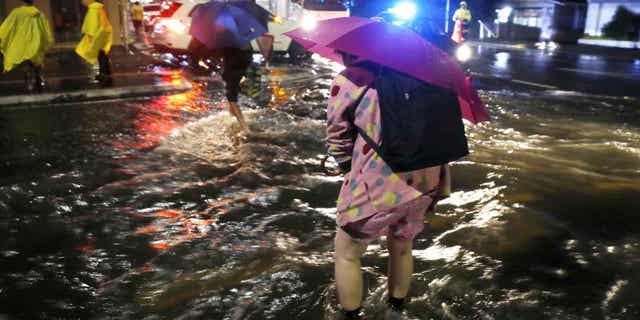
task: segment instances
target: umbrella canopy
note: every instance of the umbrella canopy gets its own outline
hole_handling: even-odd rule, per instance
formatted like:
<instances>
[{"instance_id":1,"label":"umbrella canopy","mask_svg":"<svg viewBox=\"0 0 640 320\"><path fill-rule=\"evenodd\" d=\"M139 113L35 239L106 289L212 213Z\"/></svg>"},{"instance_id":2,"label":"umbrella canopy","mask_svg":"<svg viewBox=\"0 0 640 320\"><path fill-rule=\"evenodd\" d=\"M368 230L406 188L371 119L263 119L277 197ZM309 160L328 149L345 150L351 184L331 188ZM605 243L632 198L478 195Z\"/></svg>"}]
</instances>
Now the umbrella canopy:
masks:
<instances>
[{"instance_id":1,"label":"umbrella canopy","mask_svg":"<svg viewBox=\"0 0 640 320\"><path fill-rule=\"evenodd\" d=\"M490 120L488 114L476 92L471 85L471 80L466 76L459 64L447 54L411 30L403 27L376 20L357 17L349 17L320 21L314 30L295 29L285 34L298 42L308 50L342 63L340 55L335 52L340 51L357 56L360 61L370 61L389 68L430 84L452 90L457 93L464 118L474 123Z\"/></svg>"},{"instance_id":2,"label":"umbrella canopy","mask_svg":"<svg viewBox=\"0 0 640 320\"><path fill-rule=\"evenodd\" d=\"M247 45L254 39L264 34L268 31L267 26L268 21L271 14L266 10L251 1L245 0L239 0L235 1L211 1L197 7L192 16L192 23L189 31L191 35L210 49L229 47L242 47Z\"/></svg>"}]
</instances>

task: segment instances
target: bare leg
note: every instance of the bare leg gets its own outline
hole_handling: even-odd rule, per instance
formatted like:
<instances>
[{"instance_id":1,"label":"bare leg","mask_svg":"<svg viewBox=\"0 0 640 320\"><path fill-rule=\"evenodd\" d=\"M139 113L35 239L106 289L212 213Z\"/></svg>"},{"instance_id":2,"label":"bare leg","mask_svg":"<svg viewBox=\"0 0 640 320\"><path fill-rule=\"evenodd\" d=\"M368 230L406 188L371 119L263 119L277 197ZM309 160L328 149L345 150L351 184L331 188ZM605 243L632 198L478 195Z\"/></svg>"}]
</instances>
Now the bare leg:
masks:
<instances>
[{"instance_id":1,"label":"bare leg","mask_svg":"<svg viewBox=\"0 0 640 320\"><path fill-rule=\"evenodd\" d=\"M236 118L240 126L242 131L247 131L247 128L245 120L239 105L235 102L229 102L229 110L232 115Z\"/></svg>"},{"instance_id":2,"label":"bare leg","mask_svg":"<svg viewBox=\"0 0 640 320\"><path fill-rule=\"evenodd\" d=\"M336 286L338 291L338 296L340 304L344 310L353 310L358 309L361 305L363 293L363 283L360 258L366 249L364 245L353 241L342 229L338 229L335 239L335 255L334 253Z\"/></svg>"},{"instance_id":3,"label":"bare leg","mask_svg":"<svg viewBox=\"0 0 640 320\"><path fill-rule=\"evenodd\" d=\"M413 272L412 241L402 240L395 238L390 234L387 237L388 241L389 253L388 276L388 284L389 296L396 298L404 298L407 296Z\"/></svg>"}]
</instances>

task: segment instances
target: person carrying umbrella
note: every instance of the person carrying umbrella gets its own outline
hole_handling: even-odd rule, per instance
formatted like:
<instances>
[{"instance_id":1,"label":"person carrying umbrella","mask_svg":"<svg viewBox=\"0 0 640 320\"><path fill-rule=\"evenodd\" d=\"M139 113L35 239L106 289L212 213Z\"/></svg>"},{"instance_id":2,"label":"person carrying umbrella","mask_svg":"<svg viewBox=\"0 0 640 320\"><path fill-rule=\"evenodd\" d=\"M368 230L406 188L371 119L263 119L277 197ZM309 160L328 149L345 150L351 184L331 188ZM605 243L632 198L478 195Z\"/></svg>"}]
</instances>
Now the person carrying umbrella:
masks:
<instances>
[{"instance_id":1,"label":"person carrying umbrella","mask_svg":"<svg viewBox=\"0 0 640 320\"><path fill-rule=\"evenodd\" d=\"M333 156L345 176L337 201L337 225L334 256L336 285L341 309L338 318L349 319L360 319L363 290L363 283L360 259L370 242L386 234L389 253L387 310L384 319L401 319L405 300L408 294L413 270L412 248L414 239L423 229L426 214L433 212L436 202L450 193L450 171L448 163L469 154L461 117L473 122L489 120L483 105L466 79L462 70L448 55L410 30L377 20L351 17L321 21L313 31L298 29L285 33L309 50L346 65L346 69L335 78L331 86L327 112L327 141L329 154Z\"/></svg>"},{"instance_id":2,"label":"person carrying umbrella","mask_svg":"<svg viewBox=\"0 0 640 320\"><path fill-rule=\"evenodd\" d=\"M236 118L242 130L247 131L246 123L238 102L238 98L240 90L240 81L245 76L252 61L253 52L250 43L254 39L268 32L267 24L274 16L251 0L239 0L237 1L211 1L198 7L193 13L190 33L193 37L189 45L189 51L196 57L196 61L205 57L221 58L223 62L223 72L222 77L225 83L225 92L230 113Z\"/></svg>"},{"instance_id":3,"label":"person carrying umbrella","mask_svg":"<svg viewBox=\"0 0 640 320\"><path fill-rule=\"evenodd\" d=\"M94 0L82 0L82 4L86 6L88 9L84 19L81 31L83 36L76 48L76 53L91 65L98 64L98 73L94 78L104 84L110 84L112 81L112 73L109 55L112 44L112 27L105 10L103 4Z\"/></svg>"},{"instance_id":4,"label":"person carrying umbrella","mask_svg":"<svg viewBox=\"0 0 640 320\"><path fill-rule=\"evenodd\" d=\"M25 83L29 91L36 89L41 90L44 85L44 80L42 74L44 63L45 54L54 42L49 23L45 17L33 4L33 0L23 0L24 5L14 9L0 26L0 52L3 56L4 71L8 72L21 64L25 63L27 69L25 73Z\"/></svg>"}]
</instances>

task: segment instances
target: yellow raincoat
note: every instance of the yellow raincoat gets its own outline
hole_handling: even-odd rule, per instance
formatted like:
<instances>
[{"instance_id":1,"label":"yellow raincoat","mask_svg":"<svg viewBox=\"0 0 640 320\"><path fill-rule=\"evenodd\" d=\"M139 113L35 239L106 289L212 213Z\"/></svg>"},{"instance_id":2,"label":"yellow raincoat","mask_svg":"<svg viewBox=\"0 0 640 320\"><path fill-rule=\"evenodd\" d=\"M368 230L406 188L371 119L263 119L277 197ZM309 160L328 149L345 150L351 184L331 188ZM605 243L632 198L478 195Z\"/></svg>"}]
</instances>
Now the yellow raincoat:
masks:
<instances>
[{"instance_id":1,"label":"yellow raincoat","mask_svg":"<svg viewBox=\"0 0 640 320\"><path fill-rule=\"evenodd\" d=\"M104 9L104 5L98 2L94 2L88 6L88 10L83 22L82 29L83 37L76 48L76 53L88 62L96 65L99 53L102 49L107 54L109 53L112 43L112 27Z\"/></svg>"},{"instance_id":2,"label":"yellow raincoat","mask_svg":"<svg viewBox=\"0 0 640 320\"><path fill-rule=\"evenodd\" d=\"M460 20L467 22L470 22L472 18L470 10L469 10L465 8L460 8L456 10L453 16L453 20L455 21Z\"/></svg>"},{"instance_id":3,"label":"yellow raincoat","mask_svg":"<svg viewBox=\"0 0 640 320\"><path fill-rule=\"evenodd\" d=\"M5 20L0 27L0 51L3 55L4 63L4 71L8 72L20 64L25 61L30 61L36 65L43 65L45 53L52 45L54 41L48 21L40 11L33 6L25 6L14 9Z\"/></svg>"}]
</instances>

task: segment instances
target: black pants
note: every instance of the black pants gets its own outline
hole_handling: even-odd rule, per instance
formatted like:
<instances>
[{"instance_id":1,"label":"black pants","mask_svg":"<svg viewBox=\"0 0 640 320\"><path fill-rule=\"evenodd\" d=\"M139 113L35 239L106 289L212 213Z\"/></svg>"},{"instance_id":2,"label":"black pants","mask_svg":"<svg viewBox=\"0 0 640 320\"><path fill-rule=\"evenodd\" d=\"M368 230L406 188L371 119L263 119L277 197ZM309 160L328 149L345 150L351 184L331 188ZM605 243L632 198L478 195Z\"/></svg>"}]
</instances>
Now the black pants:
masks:
<instances>
[{"instance_id":1,"label":"black pants","mask_svg":"<svg viewBox=\"0 0 640 320\"><path fill-rule=\"evenodd\" d=\"M237 48L231 47L222 49L223 68L224 69L222 77L226 84L225 91L226 96L229 102L237 102L240 89L240 82L243 76L247 75L247 68L251 65L252 57L252 52L251 48Z\"/></svg>"},{"instance_id":2,"label":"black pants","mask_svg":"<svg viewBox=\"0 0 640 320\"><path fill-rule=\"evenodd\" d=\"M111 65L109 56L102 50L99 53L98 57L99 69L99 74L102 76L107 77L111 77L112 75Z\"/></svg>"},{"instance_id":3,"label":"black pants","mask_svg":"<svg viewBox=\"0 0 640 320\"><path fill-rule=\"evenodd\" d=\"M192 54L196 61L200 59L211 57L223 60L223 69L222 78L225 82L225 95L229 102L237 102L240 89L240 82L243 76L247 75L247 70L251 64L253 52L250 46L243 48L229 47L218 49L209 49L194 37L189 44L189 52Z\"/></svg>"},{"instance_id":4,"label":"black pants","mask_svg":"<svg viewBox=\"0 0 640 320\"><path fill-rule=\"evenodd\" d=\"M42 90L44 85L44 80L42 76L42 66L37 65L30 61L26 61L24 64L24 68L25 72L24 76L26 88L30 91L34 89Z\"/></svg>"},{"instance_id":5,"label":"black pants","mask_svg":"<svg viewBox=\"0 0 640 320\"><path fill-rule=\"evenodd\" d=\"M132 23L133 21L134 31L135 29L136 33L138 33L141 31L139 30L142 26L142 22L144 21L140 20L133 20Z\"/></svg>"}]
</instances>

